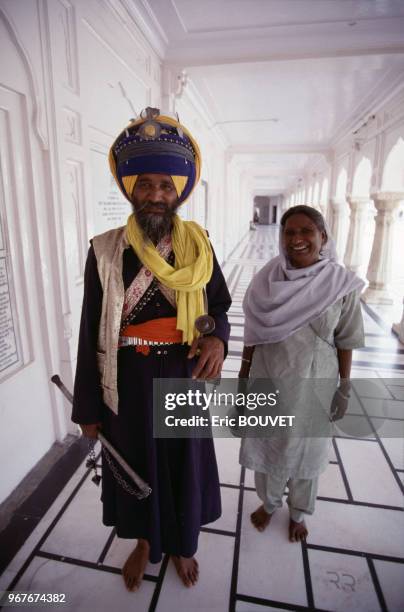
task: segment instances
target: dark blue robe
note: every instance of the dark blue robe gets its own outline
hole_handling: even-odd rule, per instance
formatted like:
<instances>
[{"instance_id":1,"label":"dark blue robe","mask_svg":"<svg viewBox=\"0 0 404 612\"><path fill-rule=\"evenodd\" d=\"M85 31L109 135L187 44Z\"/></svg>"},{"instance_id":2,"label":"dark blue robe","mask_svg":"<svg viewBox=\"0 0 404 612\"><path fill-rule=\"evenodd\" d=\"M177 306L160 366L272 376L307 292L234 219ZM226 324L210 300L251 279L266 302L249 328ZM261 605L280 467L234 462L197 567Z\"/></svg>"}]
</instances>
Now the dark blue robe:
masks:
<instances>
[{"instance_id":1,"label":"dark blue robe","mask_svg":"<svg viewBox=\"0 0 404 612\"><path fill-rule=\"evenodd\" d=\"M191 558L196 552L200 527L217 519L221 513L220 491L213 439L153 439L153 378L185 378L190 376L197 359L187 360L188 346L176 345L152 348L148 356L136 352L135 347L125 347L118 350L118 380L119 408L117 416L104 405L96 361L96 351L103 293L94 252L91 246L87 260L72 418L75 423L90 424L100 421L105 435L133 468L152 487L152 493L147 499L139 500L125 491L115 479L103 455L102 483L103 521L105 525L116 527L117 535L124 538L145 538L150 544L150 562L159 562L163 553ZM226 313L230 306L231 300L224 278L215 257L212 278L207 286L209 312L216 320L214 335L223 340L226 353L230 329ZM176 316L175 310L155 285L150 287L140 302L130 322L134 324L158 318ZM123 254L123 279L126 290L142 266L133 249L128 247ZM121 472L127 482L131 480Z\"/></svg>"}]
</instances>

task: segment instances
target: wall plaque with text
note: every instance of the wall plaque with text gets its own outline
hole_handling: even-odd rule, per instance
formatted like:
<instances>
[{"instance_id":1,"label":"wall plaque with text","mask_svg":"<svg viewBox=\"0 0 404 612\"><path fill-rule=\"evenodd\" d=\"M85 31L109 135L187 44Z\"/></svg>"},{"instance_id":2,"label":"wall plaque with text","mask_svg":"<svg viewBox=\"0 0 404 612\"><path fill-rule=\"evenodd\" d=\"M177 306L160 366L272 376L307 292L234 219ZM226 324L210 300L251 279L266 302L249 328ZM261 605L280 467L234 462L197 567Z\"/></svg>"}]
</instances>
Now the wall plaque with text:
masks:
<instances>
[{"instance_id":1,"label":"wall plaque with text","mask_svg":"<svg viewBox=\"0 0 404 612\"><path fill-rule=\"evenodd\" d=\"M92 160L93 172L94 216L94 225L95 233L99 234L109 230L126 224L128 216L132 212L130 204L123 196L110 172L108 165L108 160L106 154L93 150Z\"/></svg>"},{"instance_id":2,"label":"wall plaque with text","mask_svg":"<svg viewBox=\"0 0 404 612\"><path fill-rule=\"evenodd\" d=\"M16 336L14 325L10 286L8 275L6 256L0 257L0 373L17 363L19 360L17 347Z\"/></svg>"}]
</instances>

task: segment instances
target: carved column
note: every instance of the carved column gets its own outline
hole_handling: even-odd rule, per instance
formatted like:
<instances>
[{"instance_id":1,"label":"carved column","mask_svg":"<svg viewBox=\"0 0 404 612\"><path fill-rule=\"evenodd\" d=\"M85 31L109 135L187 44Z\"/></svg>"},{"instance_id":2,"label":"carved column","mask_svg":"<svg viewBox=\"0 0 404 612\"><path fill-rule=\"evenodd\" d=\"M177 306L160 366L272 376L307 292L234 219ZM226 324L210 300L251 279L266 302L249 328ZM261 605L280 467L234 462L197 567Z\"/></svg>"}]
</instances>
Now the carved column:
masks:
<instances>
[{"instance_id":1,"label":"carved column","mask_svg":"<svg viewBox=\"0 0 404 612\"><path fill-rule=\"evenodd\" d=\"M318 208L322 215L323 215L324 219L326 218L327 206L325 202L319 202L318 204Z\"/></svg>"},{"instance_id":2,"label":"carved column","mask_svg":"<svg viewBox=\"0 0 404 612\"><path fill-rule=\"evenodd\" d=\"M394 300L391 295L388 286L391 279L392 263L392 252L393 230L395 219L395 212L399 205L400 201L404 199L404 193L400 192L380 192L370 196L374 202L377 212L375 219L375 231L370 259L367 274L369 285L364 294L363 298L365 302L379 304L392 304Z\"/></svg>"},{"instance_id":3,"label":"carved column","mask_svg":"<svg viewBox=\"0 0 404 612\"><path fill-rule=\"evenodd\" d=\"M325 218L332 235L333 215L332 200L333 199L329 198L327 203L326 210L326 216Z\"/></svg>"},{"instance_id":4,"label":"carved column","mask_svg":"<svg viewBox=\"0 0 404 612\"><path fill-rule=\"evenodd\" d=\"M334 239L339 260L342 260L345 248L345 232L347 221L348 212L345 200L341 198L334 198L336 197L330 199L331 205L331 234Z\"/></svg>"},{"instance_id":5,"label":"carved column","mask_svg":"<svg viewBox=\"0 0 404 612\"><path fill-rule=\"evenodd\" d=\"M402 314L401 321L398 323L393 324L392 328L394 332L398 335L399 340L403 345L404 343L404 298L403 301L403 310Z\"/></svg>"},{"instance_id":6,"label":"carved column","mask_svg":"<svg viewBox=\"0 0 404 612\"><path fill-rule=\"evenodd\" d=\"M358 197L348 196L347 200L351 211L349 229L344 259L344 263L346 267L354 272L358 272L363 262L362 260L363 250L363 240L365 235L367 220L367 212L369 200L367 197Z\"/></svg>"}]
</instances>

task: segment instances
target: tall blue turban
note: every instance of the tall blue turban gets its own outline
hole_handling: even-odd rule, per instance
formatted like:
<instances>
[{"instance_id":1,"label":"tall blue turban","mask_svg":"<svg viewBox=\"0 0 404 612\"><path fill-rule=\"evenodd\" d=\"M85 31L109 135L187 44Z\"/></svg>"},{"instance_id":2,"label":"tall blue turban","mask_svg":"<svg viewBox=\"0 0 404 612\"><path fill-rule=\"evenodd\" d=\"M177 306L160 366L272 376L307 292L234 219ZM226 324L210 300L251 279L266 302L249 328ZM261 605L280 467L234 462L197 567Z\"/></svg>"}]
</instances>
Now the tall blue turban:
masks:
<instances>
[{"instance_id":1,"label":"tall blue turban","mask_svg":"<svg viewBox=\"0 0 404 612\"><path fill-rule=\"evenodd\" d=\"M201 156L198 145L186 128L178 121L170 117L161 115L159 110L148 107L141 113L140 118L131 122L119 135L114 142L109 153L109 160L111 171L121 191L128 200L132 202L132 193L139 175L149 173L170 175L176 188L179 203L184 202L189 196L200 178Z\"/></svg>"}]
</instances>

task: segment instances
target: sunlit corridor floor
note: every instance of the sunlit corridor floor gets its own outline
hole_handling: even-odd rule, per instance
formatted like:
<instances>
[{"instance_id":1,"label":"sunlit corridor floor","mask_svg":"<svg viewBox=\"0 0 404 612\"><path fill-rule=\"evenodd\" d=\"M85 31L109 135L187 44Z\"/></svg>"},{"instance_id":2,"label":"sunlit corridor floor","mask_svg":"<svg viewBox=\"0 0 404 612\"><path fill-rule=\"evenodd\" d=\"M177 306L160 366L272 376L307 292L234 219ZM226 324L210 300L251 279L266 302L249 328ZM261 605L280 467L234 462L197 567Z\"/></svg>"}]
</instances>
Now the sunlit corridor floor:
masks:
<instances>
[{"instance_id":1,"label":"sunlit corridor floor","mask_svg":"<svg viewBox=\"0 0 404 612\"><path fill-rule=\"evenodd\" d=\"M404 426L404 347L373 318L368 308L363 307L367 348L355 351L353 376L373 380L371 385L356 385L353 408L358 418L365 418L374 429L367 437L357 438L341 435L334 438L328 469L321 475L319 494L314 515L308 518L309 537L306 543L289 543L287 536L288 512L286 505L275 514L270 526L263 534L255 530L248 517L258 504L252 473L241 468L238 462L239 439L215 439L220 476L223 511L222 517L202 530L198 553L200 576L198 584L189 590L181 586L171 562L166 558L158 565L148 565L140 591L130 594L125 588L119 571L135 542L116 538L113 530L101 524L100 490L93 484L84 463L78 468L1 577L0 589L41 593L66 593L66 603L44 607L78 610L157 610L161 612L225 611L252 612L280 609L284 610L399 611L404 610L404 520L403 503L404 459L403 438L379 436L380 406L384 407L382 417L393 429ZM229 316L233 328L223 376L236 378L240 365L243 331L242 299L252 275L277 253L277 227L268 227L249 232L223 267L234 300Z\"/></svg>"}]
</instances>

